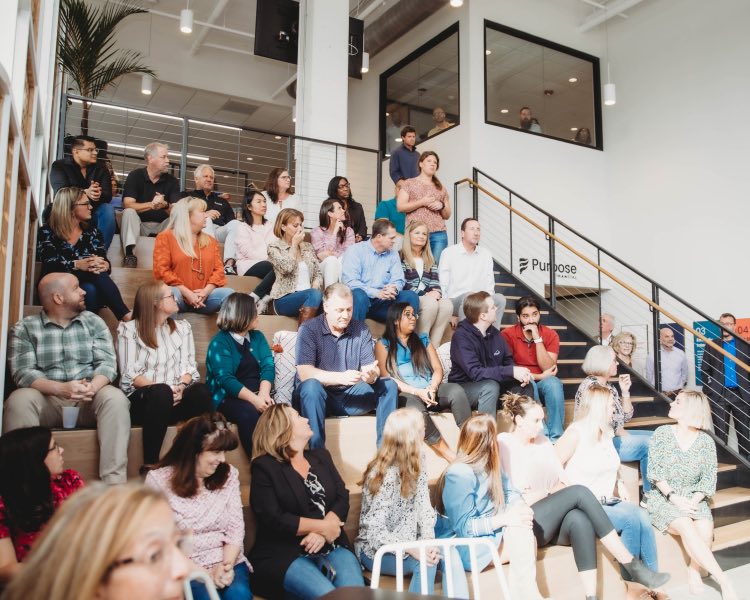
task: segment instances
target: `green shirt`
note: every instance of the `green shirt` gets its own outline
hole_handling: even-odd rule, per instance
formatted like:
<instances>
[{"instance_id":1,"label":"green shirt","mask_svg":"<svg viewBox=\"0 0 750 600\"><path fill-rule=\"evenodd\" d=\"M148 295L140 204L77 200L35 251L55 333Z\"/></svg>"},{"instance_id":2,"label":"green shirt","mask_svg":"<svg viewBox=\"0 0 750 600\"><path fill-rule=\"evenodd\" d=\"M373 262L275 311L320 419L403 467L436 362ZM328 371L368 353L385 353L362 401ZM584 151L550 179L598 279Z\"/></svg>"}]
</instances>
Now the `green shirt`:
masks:
<instances>
[{"instance_id":1,"label":"green shirt","mask_svg":"<svg viewBox=\"0 0 750 600\"><path fill-rule=\"evenodd\" d=\"M18 387L28 387L38 379L45 379L61 382L92 378L97 375L104 375L111 383L117 376L116 358L111 334L105 322L93 312L84 311L72 319L65 328L49 320L48 315L43 311L39 314L26 317L14 325L11 331L10 348L10 364L13 380Z\"/></svg>"}]
</instances>

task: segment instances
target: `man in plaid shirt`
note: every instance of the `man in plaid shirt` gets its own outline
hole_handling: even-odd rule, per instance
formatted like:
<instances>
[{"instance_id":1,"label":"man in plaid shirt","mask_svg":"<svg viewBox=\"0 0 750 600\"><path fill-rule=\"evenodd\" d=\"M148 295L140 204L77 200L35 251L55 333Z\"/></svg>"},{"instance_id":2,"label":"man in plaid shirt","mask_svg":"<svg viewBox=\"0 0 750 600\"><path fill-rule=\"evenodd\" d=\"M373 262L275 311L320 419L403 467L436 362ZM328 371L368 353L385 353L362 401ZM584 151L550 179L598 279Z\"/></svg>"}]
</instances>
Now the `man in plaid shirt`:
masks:
<instances>
[{"instance_id":1,"label":"man in plaid shirt","mask_svg":"<svg viewBox=\"0 0 750 600\"><path fill-rule=\"evenodd\" d=\"M39 284L39 294L43 310L38 314L24 318L11 329L10 364L12 377L18 389L9 396L4 405L3 431L32 426L60 427L62 423L62 407L79 406L78 424L89 427L97 427L100 447L100 479L108 484L125 483L127 475L127 450L130 432L129 402L123 392L110 384L117 376L116 359L111 335L103 320L95 314L85 310L84 298L85 294L74 275L66 273L52 273L43 277Z\"/></svg>"}]
</instances>

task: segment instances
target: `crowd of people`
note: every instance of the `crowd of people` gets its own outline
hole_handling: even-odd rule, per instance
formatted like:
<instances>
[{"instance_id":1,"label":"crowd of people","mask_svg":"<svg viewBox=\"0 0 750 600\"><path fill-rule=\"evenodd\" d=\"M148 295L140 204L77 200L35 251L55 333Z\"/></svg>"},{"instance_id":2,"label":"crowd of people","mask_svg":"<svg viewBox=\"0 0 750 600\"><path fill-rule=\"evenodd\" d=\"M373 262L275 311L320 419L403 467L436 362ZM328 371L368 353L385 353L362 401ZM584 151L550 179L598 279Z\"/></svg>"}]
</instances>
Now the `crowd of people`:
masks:
<instances>
[{"instance_id":1,"label":"crowd of people","mask_svg":"<svg viewBox=\"0 0 750 600\"><path fill-rule=\"evenodd\" d=\"M134 598L149 586L175 598L196 565L224 600L253 597L315 599L338 587L364 585L363 574L383 544L457 537L491 538L502 560L511 562L509 585L514 598L542 599L536 580L536 549L552 544L571 545L586 599L597 598L597 539L617 561L630 598L668 598L662 589L670 575L659 572L655 531L674 533L685 542L691 591L700 589L702 567L718 580L725 600L737 597L711 551L713 520L707 501L716 489L716 456L708 398L676 381L670 415L676 422L651 432L624 428L633 415L629 374L610 382L633 353L635 337L602 330L602 344L591 347L582 366L586 376L575 395L574 421L565 429L563 383L556 375L561 342L534 295L515 300L515 324L502 328L506 299L496 292L492 256L480 246L481 224L471 217L461 223L460 241L449 247L445 222L452 215L447 192L436 176L440 160L434 152L415 153L407 126L401 151L393 154L396 212L405 216L402 251L394 250L397 228L389 218L376 218L370 229L345 177L333 177L308 243L300 198L293 194L288 171L274 168L263 190L248 189L237 219L227 197L215 191L213 170L206 164L195 169L195 190L180 193L168 170L167 146L156 142L145 147L146 166L127 176L121 232L126 267L137 266L134 250L139 235L156 234L152 282L140 286L130 309L109 276L106 239L97 224L106 220L106 183L79 154L89 152L90 137L73 141L74 156L62 165L87 181L59 188L38 244L46 268L38 286L41 310L13 326L9 347L10 372L17 389L6 399L0 443L0 582L9 584L3 598ZM325 417L374 413L377 450L361 477L362 500L357 537L350 541L343 527L350 515L349 492L326 447ZM468 598L469 549L457 547L448 561L437 545L426 550L424 572L418 551L408 551L400 566L394 553L385 555L382 572L412 574L410 589L432 591L438 569L453 580L453 598ZM296 379L291 404L273 402L274 358L258 320L266 311L297 318ZM77 424L98 428L100 484L85 486L78 472L64 469L63 452L52 432L68 407L79 407ZM251 461L250 503L257 525L255 542L246 556L239 474L225 454L241 446ZM218 329L204 357L197 357L191 325L180 313L217 314ZM143 486L126 483L130 424L143 426ZM639 461L645 496L631 498L618 474L621 461ZM450 410L461 434L453 449L434 423L434 411ZM433 494L428 486L424 445L447 462ZM235 274L261 280L252 294L235 292L225 284ZM705 367L710 394L725 398L725 387L709 383L728 376L709 360ZM116 347L105 322L95 313L106 306L119 318ZM170 450L161 455L167 426L180 423ZM374 340L365 319L384 322L384 335ZM449 356L437 353L448 327L452 332ZM209 598L204 584L190 582L194 598ZM498 409L512 430L497 434ZM86 574L74 576L76 561L86 557ZM491 553L479 550L480 569L492 562ZM204 384L197 366L200 359L207 366ZM671 352L667 331L661 351Z\"/></svg>"}]
</instances>

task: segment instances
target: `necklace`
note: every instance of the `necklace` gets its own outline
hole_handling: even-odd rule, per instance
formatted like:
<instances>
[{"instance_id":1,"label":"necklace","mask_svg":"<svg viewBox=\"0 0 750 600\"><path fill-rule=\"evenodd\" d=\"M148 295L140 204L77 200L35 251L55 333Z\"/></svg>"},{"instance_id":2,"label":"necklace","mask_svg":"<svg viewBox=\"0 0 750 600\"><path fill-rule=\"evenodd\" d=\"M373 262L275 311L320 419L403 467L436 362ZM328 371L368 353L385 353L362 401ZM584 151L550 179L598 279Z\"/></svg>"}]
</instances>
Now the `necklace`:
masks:
<instances>
[{"instance_id":1,"label":"necklace","mask_svg":"<svg viewBox=\"0 0 750 600\"><path fill-rule=\"evenodd\" d=\"M203 281L205 278L202 267L202 254L199 246L198 251L198 258L199 262L198 269L195 269L194 264L195 258L191 258L191 271L197 273L196 277L199 281Z\"/></svg>"}]
</instances>

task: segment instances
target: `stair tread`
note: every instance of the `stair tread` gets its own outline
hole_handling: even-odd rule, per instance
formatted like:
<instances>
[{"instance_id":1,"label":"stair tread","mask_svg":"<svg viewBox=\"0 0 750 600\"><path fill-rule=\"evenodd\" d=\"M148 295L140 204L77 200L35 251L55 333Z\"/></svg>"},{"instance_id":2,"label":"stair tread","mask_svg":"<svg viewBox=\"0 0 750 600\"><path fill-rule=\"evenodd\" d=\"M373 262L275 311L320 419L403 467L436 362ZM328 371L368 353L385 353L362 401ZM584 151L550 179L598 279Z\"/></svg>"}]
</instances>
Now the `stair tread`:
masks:
<instances>
[{"instance_id":1,"label":"stair tread","mask_svg":"<svg viewBox=\"0 0 750 600\"><path fill-rule=\"evenodd\" d=\"M714 541L712 547L713 551L717 551L750 542L750 520L737 521L738 522L718 527L714 530Z\"/></svg>"},{"instance_id":2,"label":"stair tread","mask_svg":"<svg viewBox=\"0 0 750 600\"><path fill-rule=\"evenodd\" d=\"M581 364L583 363L583 359L558 359L557 362L559 364Z\"/></svg>"},{"instance_id":3,"label":"stair tread","mask_svg":"<svg viewBox=\"0 0 750 600\"><path fill-rule=\"evenodd\" d=\"M744 502L750 500L750 488L735 486L717 490L710 502L711 508L716 509Z\"/></svg>"},{"instance_id":4,"label":"stair tread","mask_svg":"<svg viewBox=\"0 0 750 600\"><path fill-rule=\"evenodd\" d=\"M588 345L588 343L584 341L571 341L561 340L560 343L561 346L580 346L584 347Z\"/></svg>"},{"instance_id":5,"label":"stair tread","mask_svg":"<svg viewBox=\"0 0 750 600\"><path fill-rule=\"evenodd\" d=\"M630 400L633 403L640 403L651 402L655 399L651 396L631 396ZM571 404L576 401L573 399L566 399L565 402L566 404L570 403Z\"/></svg>"},{"instance_id":6,"label":"stair tread","mask_svg":"<svg viewBox=\"0 0 750 600\"><path fill-rule=\"evenodd\" d=\"M566 330L568 329L567 325L545 325L546 328L554 330ZM515 326L515 322L514 324L502 324L501 327L503 329Z\"/></svg>"},{"instance_id":7,"label":"stair tread","mask_svg":"<svg viewBox=\"0 0 750 600\"><path fill-rule=\"evenodd\" d=\"M717 469L718 473L733 471L737 470L737 465L733 464L725 463L718 463ZM644 484L642 478L639 478L638 485L641 486Z\"/></svg>"},{"instance_id":8,"label":"stair tread","mask_svg":"<svg viewBox=\"0 0 750 600\"><path fill-rule=\"evenodd\" d=\"M646 426L667 424L676 422L674 420L664 416L648 416L644 417L636 417L625 423L625 428L636 428Z\"/></svg>"}]
</instances>

